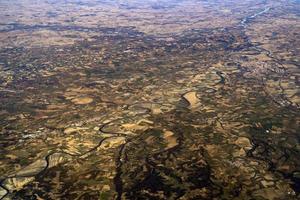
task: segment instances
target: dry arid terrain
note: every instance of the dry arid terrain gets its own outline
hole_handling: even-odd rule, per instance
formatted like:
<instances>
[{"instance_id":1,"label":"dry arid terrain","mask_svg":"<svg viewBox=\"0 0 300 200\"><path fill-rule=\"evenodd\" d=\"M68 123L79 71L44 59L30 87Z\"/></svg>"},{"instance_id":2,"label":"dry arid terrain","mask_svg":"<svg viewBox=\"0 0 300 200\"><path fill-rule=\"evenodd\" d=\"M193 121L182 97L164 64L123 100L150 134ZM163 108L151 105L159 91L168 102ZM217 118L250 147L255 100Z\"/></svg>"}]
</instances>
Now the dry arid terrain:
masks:
<instances>
[{"instance_id":1,"label":"dry arid terrain","mask_svg":"<svg viewBox=\"0 0 300 200\"><path fill-rule=\"evenodd\" d=\"M292 200L300 200L300 0L94 0L0 0L0 200L31 200L126 200Z\"/></svg>"}]
</instances>

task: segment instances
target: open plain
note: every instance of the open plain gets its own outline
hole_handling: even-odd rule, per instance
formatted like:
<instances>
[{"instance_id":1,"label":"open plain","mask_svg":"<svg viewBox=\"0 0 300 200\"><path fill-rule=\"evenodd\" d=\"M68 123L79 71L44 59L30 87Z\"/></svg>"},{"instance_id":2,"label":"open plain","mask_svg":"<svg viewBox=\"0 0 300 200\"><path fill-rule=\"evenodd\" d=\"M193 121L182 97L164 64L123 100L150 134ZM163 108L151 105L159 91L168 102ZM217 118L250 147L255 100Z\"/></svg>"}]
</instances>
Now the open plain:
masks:
<instances>
[{"instance_id":1,"label":"open plain","mask_svg":"<svg viewBox=\"0 0 300 200\"><path fill-rule=\"evenodd\" d=\"M0 0L0 200L17 199L47 200L66 199L90 199L201 200L295 200L300 198L300 1L293 0L117 0Z\"/></svg>"}]
</instances>

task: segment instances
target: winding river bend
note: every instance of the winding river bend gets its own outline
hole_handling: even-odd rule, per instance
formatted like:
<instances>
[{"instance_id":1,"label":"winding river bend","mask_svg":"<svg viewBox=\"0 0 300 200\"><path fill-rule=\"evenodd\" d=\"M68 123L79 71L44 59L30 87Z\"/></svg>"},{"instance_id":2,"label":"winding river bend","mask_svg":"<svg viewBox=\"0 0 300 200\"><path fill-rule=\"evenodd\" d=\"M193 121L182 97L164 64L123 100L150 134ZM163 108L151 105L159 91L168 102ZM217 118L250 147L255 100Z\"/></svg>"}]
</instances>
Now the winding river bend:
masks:
<instances>
[{"instance_id":1,"label":"winding river bend","mask_svg":"<svg viewBox=\"0 0 300 200\"><path fill-rule=\"evenodd\" d=\"M265 13L270 12L268 11L272 8L268 7L266 8L265 9L254 14L250 16L245 17L242 21L241 19L240 25L244 27L245 28L248 26L246 25L252 21L250 20L252 20Z\"/></svg>"}]
</instances>

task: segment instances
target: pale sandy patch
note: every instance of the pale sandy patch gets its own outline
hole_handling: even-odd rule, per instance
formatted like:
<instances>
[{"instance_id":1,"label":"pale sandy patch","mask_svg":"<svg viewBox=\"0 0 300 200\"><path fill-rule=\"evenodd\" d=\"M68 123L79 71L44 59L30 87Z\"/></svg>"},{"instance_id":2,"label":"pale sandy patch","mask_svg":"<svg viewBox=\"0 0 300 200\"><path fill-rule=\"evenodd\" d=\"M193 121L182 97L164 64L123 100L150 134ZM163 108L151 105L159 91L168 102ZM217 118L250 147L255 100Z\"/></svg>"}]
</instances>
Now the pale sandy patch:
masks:
<instances>
[{"instance_id":1,"label":"pale sandy patch","mask_svg":"<svg viewBox=\"0 0 300 200\"><path fill-rule=\"evenodd\" d=\"M167 145L166 149L169 149L175 147L177 144L178 146L177 138L174 134L173 132L169 131L165 131L163 134L163 136L167 143Z\"/></svg>"},{"instance_id":2,"label":"pale sandy patch","mask_svg":"<svg viewBox=\"0 0 300 200\"><path fill-rule=\"evenodd\" d=\"M93 102L93 99L89 97L78 97L71 100L74 104L80 105L89 104Z\"/></svg>"},{"instance_id":3,"label":"pale sandy patch","mask_svg":"<svg viewBox=\"0 0 300 200\"><path fill-rule=\"evenodd\" d=\"M192 108L198 107L200 104L199 98L198 100L196 93L197 94L196 92L192 91L193 92L189 92L183 95L184 99L186 99L189 103L190 104L189 107Z\"/></svg>"}]
</instances>

